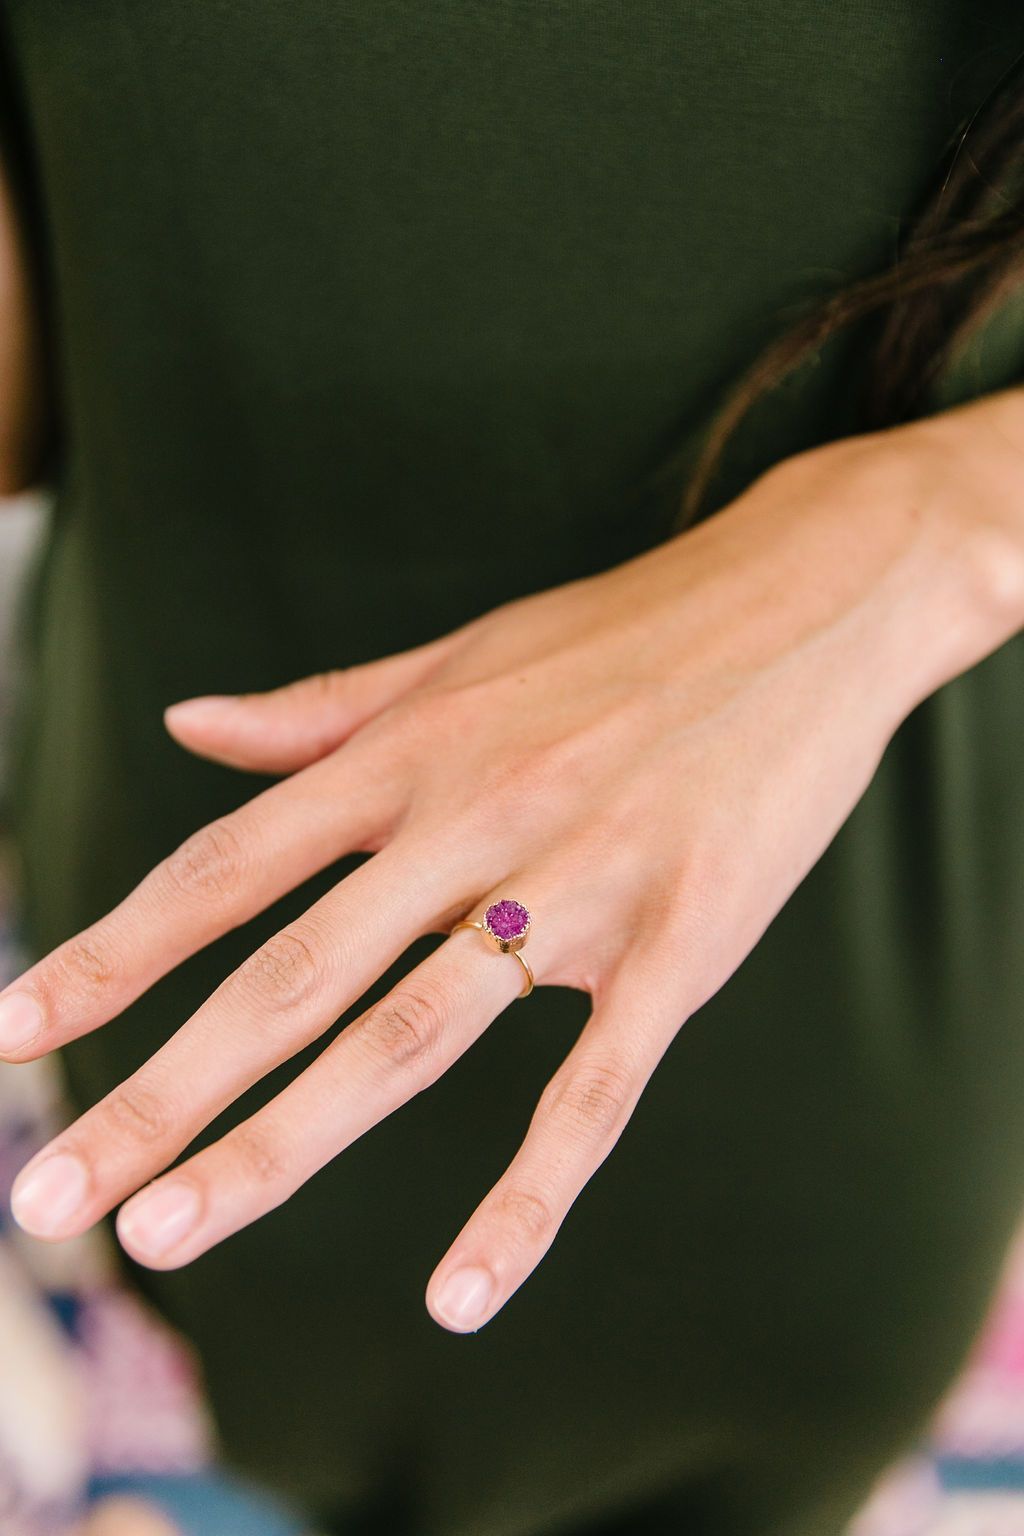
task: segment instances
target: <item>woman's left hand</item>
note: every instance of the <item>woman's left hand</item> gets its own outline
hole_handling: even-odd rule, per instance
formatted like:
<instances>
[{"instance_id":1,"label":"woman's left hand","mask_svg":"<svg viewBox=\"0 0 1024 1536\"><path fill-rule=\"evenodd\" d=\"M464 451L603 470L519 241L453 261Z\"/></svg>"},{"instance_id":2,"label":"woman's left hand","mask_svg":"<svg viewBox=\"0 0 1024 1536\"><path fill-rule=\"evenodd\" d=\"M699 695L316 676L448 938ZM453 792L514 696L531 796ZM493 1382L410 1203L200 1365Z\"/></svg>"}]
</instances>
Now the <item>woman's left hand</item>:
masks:
<instances>
[{"instance_id":1,"label":"woman's left hand","mask_svg":"<svg viewBox=\"0 0 1024 1536\"><path fill-rule=\"evenodd\" d=\"M324 1033L422 933L442 932L503 896L525 903L533 920L525 949L538 983L583 989L594 1001L589 1021L542 1093L521 1147L430 1277L426 1302L435 1319L458 1332L480 1327L503 1305L545 1254L569 1208L615 1143L656 1065L685 1020L730 976L831 839L863 791L895 727L917 701L995 643L986 582L963 582L963 527L949 511L952 459L931 440L905 429L802 453L761 477L736 502L690 531L611 570L506 604L426 645L264 695L192 701L167 712L177 740L211 759L288 776L190 839L110 912L37 963L0 997L0 1041L8 1058L28 1060L106 1022L184 958L348 852L373 853L308 911L259 948L143 1066L53 1141L19 1175L12 1204L23 1228L50 1239L78 1234L128 1196L116 1223L123 1246L144 1265L180 1267L284 1200L329 1160L442 1074L521 992L520 963L471 930L458 930L346 1028L267 1106L145 1188L211 1120L256 1080ZM1013 629L1009 588L996 629Z\"/></svg>"}]
</instances>

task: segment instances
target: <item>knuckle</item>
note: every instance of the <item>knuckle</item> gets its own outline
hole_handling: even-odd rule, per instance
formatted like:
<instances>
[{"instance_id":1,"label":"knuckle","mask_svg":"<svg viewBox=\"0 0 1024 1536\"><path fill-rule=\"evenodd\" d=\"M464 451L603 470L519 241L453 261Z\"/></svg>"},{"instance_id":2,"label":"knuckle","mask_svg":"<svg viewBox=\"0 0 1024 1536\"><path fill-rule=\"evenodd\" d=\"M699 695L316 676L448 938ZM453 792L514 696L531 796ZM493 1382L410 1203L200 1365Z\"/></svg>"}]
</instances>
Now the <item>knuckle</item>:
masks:
<instances>
[{"instance_id":1,"label":"knuckle","mask_svg":"<svg viewBox=\"0 0 1024 1536\"><path fill-rule=\"evenodd\" d=\"M244 962L237 973L237 979L242 988L253 994L262 1006L274 1009L290 1009L307 1000L321 985L321 965L308 939L293 929L286 929L271 937Z\"/></svg>"},{"instance_id":2,"label":"knuckle","mask_svg":"<svg viewBox=\"0 0 1024 1536\"><path fill-rule=\"evenodd\" d=\"M707 946L721 926L727 894L730 887L730 871L725 858L715 850L693 847L657 893L652 905L652 913L662 931L686 953Z\"/></svg>"},{"instance_id":3,"label":"knuckle","mask_svg":"<svg viewBox=\"0 0 1024 1536\"><path fill-rule=\"evenodd\" d=\"M497 756L484 770L479 786L480 798L488 805L517 803L530 797L548 770L549 759L546 748L528 747L510 749Z\"/></svg>"},{"instance_id":4,"label":"knuckle","mask_svg":"<svg viewBox=\"0 0 1024 1536\"><path fill-rule=\"evenodd\" d=\"M140 1083L129 1079L114 1090L104 1105L104 1116L107 1129L119 1143L129 1145L152 1145L166 1140L172 1128L172 1117L168 1104L160 1094Z\"/></svg>"},{"instance_id":5,"label":"knuckle","mask_svg":"<svg viewBox=\"0 0 1024 1536\"><path fill-rule=\"evenodd\" d=\"M237 1127L232 1134L234 1152L245 1176L257 1185L286 1185L290 1182L294 1165L294 1157L289 1146L278 1130L256 1120L251 1120Z\"/></svg>"},{"instance_id":6,"label":"knuckle","mask_svg":"<svg viewBox=\"0 0 1024 1536\"><path fill-rule=\"evenodd\" d=\"M381 718L387 722L400 743L415 754L436 747L439 741L459 736L465 724L462 702L458 693L448 688L423 688L401 697L381 713Z\"/></svg>"},{"instance_id":7,"label":"knuckle","mask_svg":"<svg viewBox=\"0 0 1024 1536\"><path fill-rule=\"evenodd\" d=\"M168 857L164 866L165 877L174 895L215 901L229 899L238 892L244 870L245 856L241 840L229 819L225 817L201 829L190 837Z\"/></svg>"},{"instance_id":8,"label":"knuckle","mask_svg":"<svg viewBox=\"0 0 1024 1536\"><path fill-rule=\"evenodd\" d=\"M478 799L493 812L494 804L516 808L522 815L541 800L550 813L570 801L576 803L586 775L586 756L583 743L575 733L569 734L502 753L484 772Z\"/></svg>"},{"instance_id":9,"label":"knuckle","mask_svg":"<svg viewBox=\"0 0 1024 1536\"><path fill-rule=\"evenodd\" d=\"M97 927L85 931L69 941L59 955L58 965L62 990L69 990L75 994L95 995L111 989L121 969L120 958L108 938Z\"/></svg>"},{"instance_id":10,"label":"knuckle","mask_svg":"<svg viewBox=\"0 0 1024 1536\"><path fill-rule=\"evenodd\" d=\"M498 1193L496 1201L496 1213L506 1225L511 1227L517 1235L532 1241L544 1237L554 1226L554 1218L548 1202L539 1194L519 1185L509 1185Z\"/></svg>"},{"instance_id":11,"label":"knuckle","mask_svg":"<svg viewBox=\"0 0 1024 1536\"><path fill-rule=\"evenodd\" d=\"M463 724L468 711L472 712L475 701L475 685L428 682L403 698L403 713L408 721L433 729L448 724L455 726Z\"/></svg>"},{"instance_id":12,"label":"knuckle","mask_svg":"<svg viewBox=\"0 0 1024 1536\"><path fill-rule=\"evenodd\" d=\"M433 696L415 693L399 697L381 708L361 725L353 740L358 739L376 758L377 763L389 763L392 772L414 774L427 753L437 746L437 732L434 722Z\"/></svg>"},{"instance_id":13,"label":"knuckle","mask_svg":"<svg viewBox=\"0 0 1024 1536\"><path fill-rule=\"evenodd\" d=\"M383 1059L391 1066L406 1067L429 1058L437 1049L443 1025L443 1007L427 990L405 989L376 1003L354 1026L363 1044L375 1055Z\"/></svg>"},{"instance_id":14,"label":"knuckle","mask_svg":"<svg viewBox=\"0 0 1024 1536\"><path fill-rule=\"evenodd\" d=\"M551 1087L548 1108L554 1118L572 1130L603 1139L610 1136L621 1126L633 1096L633 1076L623 1064L609 1060L578 1068L562 1082L555 1080Z\"/></svg>"},{"instance_id":15,"label":"knuckle","mask_svg":"<svg viewBox=\"0 0 1024 1536\"><path fill-rule=\"evenodd\" d=\"M313 703L326 703L336 697L339 687L348 676L347 672L341 669L330 669L313 674L304 680L302 684L296 686L297 691L300 687L304 695Z\"/></svg>"}]
</instances>

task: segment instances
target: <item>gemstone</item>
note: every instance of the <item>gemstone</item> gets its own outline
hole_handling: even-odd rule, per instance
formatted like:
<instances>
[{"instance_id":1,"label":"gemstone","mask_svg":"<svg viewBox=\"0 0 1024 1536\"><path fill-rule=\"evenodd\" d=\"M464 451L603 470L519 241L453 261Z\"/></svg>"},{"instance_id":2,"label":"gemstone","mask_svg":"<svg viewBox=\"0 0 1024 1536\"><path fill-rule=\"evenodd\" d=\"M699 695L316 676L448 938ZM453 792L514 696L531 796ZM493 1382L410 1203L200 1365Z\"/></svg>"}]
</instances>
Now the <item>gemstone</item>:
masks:
<instances>
[{"instance_id":1,"label":"gemstone","mask_svg":"<svg viewBox=\"0 0 1024 1536\"><path fill-rule=\"evenodd\" d=\"M484 927L503 945L510 944L524 937L530 923L530 915L525 906L515 900L503 899L489 906L484 915Z\"/></svg>"}]
</instances>

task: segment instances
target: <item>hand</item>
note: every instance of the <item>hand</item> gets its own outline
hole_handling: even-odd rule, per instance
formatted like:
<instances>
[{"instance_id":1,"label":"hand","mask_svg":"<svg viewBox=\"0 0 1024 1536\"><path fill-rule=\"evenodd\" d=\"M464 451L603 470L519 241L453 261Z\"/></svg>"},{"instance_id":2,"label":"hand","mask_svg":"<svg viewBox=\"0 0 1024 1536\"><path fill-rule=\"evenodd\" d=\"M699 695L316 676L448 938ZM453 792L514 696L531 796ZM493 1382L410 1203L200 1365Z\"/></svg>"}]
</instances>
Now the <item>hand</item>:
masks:
<instances>
[{"instance_id":1,"label":"hand","mask_svg":"<svg viewBox=\"0 0 1024 1536\"><path fill-rule=\"evenodd\" d=\"M189 749L237 766L290 775L189 839L107 915L39 961L0 997L0 1041L9 1057L26 1061L105 1023L181 960L349 851L374 854L250 957L148 1061L34 1158L15 1183L13 1210L26 1230L49 1239L77 1235L122 1200L117 1234L138 1262L166 1270L186 1263L281 1202L359 1136L438 1078L521 992L522 967L475 931L458 930L334 1038L316 1060L259 1112L143 1189L245 1088L326 1031L420 934L442 932L503 896L524 902L534 917L526 949L538 984L582 988L594 1001L586 1027L542 1093L521 1147L432 1274L425 1299L435 1320L459 1332L491 1319L544 1256L570 1206L614 1145L652 1072L683 1023L735 970L858 801L896 725L916 702L983 648L981 620L955 580L962 529L940 514L946 481L904 430L804 453L767 473L728 508L677 538L610 570L503 606L426 645L261 696L191 701L168 711L169 730Z\"/></svg>"}]
</instances>

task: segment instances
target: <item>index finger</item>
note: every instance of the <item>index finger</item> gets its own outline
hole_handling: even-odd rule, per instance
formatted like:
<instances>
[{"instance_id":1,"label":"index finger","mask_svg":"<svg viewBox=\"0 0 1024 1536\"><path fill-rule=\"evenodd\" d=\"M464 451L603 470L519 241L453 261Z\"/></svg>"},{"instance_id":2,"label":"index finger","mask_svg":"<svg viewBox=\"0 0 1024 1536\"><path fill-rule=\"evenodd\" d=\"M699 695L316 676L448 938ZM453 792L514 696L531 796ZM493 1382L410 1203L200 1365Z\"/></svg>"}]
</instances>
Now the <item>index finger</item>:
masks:
<instances>
[{"instance_id":1,"label":"index finger","mask_svg":"<svg viewBox=\"0 0 1024 1536\"><path fill-rule=\"evenodd\" d=\"M196 951L257 914L295 886L351 851L371 849L383 840L396 803L396 769L386 769L392 760L373 738L356 736L334 755L277 784L192 835L157 866L114 908L39 960L0 993L0 1056L14 1060L31 1060L111 1020L165 974ZM372 763L365 745L371 742L374 750Z\"/></svg>"}]
</instances>

